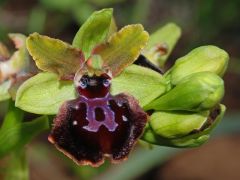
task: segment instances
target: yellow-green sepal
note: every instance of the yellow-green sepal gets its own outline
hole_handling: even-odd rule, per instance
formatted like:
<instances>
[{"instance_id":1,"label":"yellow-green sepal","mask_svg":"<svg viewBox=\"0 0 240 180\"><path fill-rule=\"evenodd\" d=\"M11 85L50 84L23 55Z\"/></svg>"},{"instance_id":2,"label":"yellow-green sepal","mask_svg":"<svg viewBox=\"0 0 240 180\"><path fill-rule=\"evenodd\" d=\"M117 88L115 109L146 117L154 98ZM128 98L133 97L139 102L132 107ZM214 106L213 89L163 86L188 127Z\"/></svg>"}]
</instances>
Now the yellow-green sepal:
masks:
<instances>
[{"instance_id":1,"label":"yellow-green sepal","mask_svg":"<svg viewBox=\"0 0 240 180\"><path fill-rule=\"evenodd\" d=\"M44 71L51 72L52 72L63 78L71 76L73 76L81 66L84 61L84 57L82 51L60 40L41 35L37 33L32 33L27 39L27 48L30 54L33 58L35 61L38 68Z\"/></svg>"},{"instance_id":2,"label":"yellow-green sepal","mask_svg":"<svg viewBox=\"0 0 240 180\"><path fill-rule=\"evenodd\" d=\"M104 66L109 67L114 77L120 74L124 69L126 67L130 65L136 60L147 43L149 37L148 33L144 30L143 26L139 24L134 24L136 25L130 25L123 27L120 31L116 33L111 36L107 43L101 45L96 48L95 49L93 53L101 56L103 61Z\"/></svg>"}]
</instances>

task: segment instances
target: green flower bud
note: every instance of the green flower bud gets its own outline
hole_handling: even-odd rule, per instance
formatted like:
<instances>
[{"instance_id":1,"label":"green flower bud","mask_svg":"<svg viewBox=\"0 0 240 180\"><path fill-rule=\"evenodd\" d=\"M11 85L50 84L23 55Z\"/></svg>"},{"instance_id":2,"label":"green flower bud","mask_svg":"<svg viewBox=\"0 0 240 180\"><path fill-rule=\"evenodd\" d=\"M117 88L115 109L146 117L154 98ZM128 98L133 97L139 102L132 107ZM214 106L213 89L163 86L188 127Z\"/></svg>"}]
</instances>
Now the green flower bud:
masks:
<instances>
[{"instance_id":1,"label":"green flower bud","mask_svg":"<svg viewBox=\"0 0 240 180\"><path fill-rule=\"evenodd\" d=\"M215 46L203 46L195 49L186 55L178 59L173 67L166 73L165 77L170 80L173 85L175 85L179 83L183 78L194 73L199 72L207 71L212 72L220 76L223 76L227 68L228 64L229 57L227 53L223 50Z\"/></svg>"},{"instance_id":2,"label":"green flower bud","mask_svg":"<svg viewBox=\"0 0 240 180\"><path fill-rule=\"evenodd\" d=\"M214 128L218 124L222 118L225 112L225 105L220 105L210 112L204 112L200 113L190 114L186 112L168 112L170 113L162 112L158 112L154 113L151 117L150 122L146 127L142 139L152 144L174 147L196 147L201 145L207 141L210 137L210 133ZM210 114L207 116L206 118L206 114Z\"/></svg>"},{"instance_id":3,"label":"green flower bud","mask_svg":"<svg viewBox=\"0 0 240 180\"><path fill-rule=\"evenodd\" d=\"M207 120L209 115L209 111L205 111L196 113L195 112L171 111L158 111L154 113L151 116L149 123L154 132L159 135L165 138L177 138L182 137L189 134L190 133L194 130L196 130L201 129L201 128Z\"/></svg>"},{"instance_id":4,"label":"green flower bud","mask_svg":"<svg viewBox=\"0 0 240 180\"><path fill-rule=\"evenodd\" d=\"M143 108L146 110L154 109L155 110L177 110L198 111L207 110L214 107L219 103L222 98L224 94L224 83L222 79L214 73L208 72L199 72L186 77L181 81L174 87L172 89L162 96L153 101Z\"/></svg>"}]
</instances>

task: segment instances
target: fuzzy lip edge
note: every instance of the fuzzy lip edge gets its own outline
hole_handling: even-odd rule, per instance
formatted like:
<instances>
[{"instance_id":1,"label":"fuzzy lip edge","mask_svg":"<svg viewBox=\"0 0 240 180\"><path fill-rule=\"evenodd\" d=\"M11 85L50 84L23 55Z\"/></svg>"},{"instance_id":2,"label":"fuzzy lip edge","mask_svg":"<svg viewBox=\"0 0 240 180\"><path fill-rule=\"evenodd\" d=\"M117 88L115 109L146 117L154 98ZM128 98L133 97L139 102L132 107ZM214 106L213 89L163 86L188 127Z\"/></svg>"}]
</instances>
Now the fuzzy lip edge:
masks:
<instances>
[{"instance_id":1,"label":"fuzzy lip edge","mask_svg":"<svg viewBox=\"0 0 240 180\"><path fill-rule=\"evenodd\" d=\"M115 160L111 157L113 156L109 154L104 154L102 159L96 163L90 162L92 161L84 160L80 161L78 160L72 155L59 146L55 142L54 138L50 135L48 137L48 141L54 145L57 149L58 150L64 154L65 155L72 160L73 160L73 162L80 166L82 166L89 165L89 166L97 168L97 167L101 166L105 161L107 157L109 161L110 159L110 162L114 164L118 164L119 163L127 160L129 155L133 150L134 146L136 146L136 145L138 141L136 140L133 145L128 155L121 159Z\"/></svg>"},{"instance_id":2,"label":"fuzzy lip edge","mask_svg":"<svg viewBox=\"0 0 240 180\"><path fill-rule=\"evenodd\" d=\"M94 163L90 161L86 160L82 160L80 161L75 158L75 157L59 146L55 142L54 138L50 135L48 137L48 141L53 144L54 144L55 147L61 152L65 155L72 160L73 160L73 162L80 166L89 165L93 167L98 167L103 164L105 159L103 157L99 162L95 163Z\"/></svg>"}]
</instances>

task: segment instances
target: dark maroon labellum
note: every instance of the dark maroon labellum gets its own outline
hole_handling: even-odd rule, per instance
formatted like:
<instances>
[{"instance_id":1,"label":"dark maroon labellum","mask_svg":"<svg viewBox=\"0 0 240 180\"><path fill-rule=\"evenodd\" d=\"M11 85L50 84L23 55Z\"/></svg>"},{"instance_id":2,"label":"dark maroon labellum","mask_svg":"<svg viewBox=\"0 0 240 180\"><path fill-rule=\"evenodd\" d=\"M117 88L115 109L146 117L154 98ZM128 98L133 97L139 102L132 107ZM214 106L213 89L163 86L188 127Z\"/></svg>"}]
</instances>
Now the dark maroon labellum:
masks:
<instances>
[{"instance_id":1,"label":"dark maroon labellum","mask_svg":"<svg viewBox=\"0 0 240 180\"><path fill-rule=\"evenodd\" d=\"M79 94L77 99L65 102L60 109L60 110L54 121L54 126L49 137L50 142L56 145L57 148L75 161L78 165L85 165L100 166L104 161L104 157L109 157L112 162L118 162L126 158L137 140L143 132L147 119L147 115L141 108L136 100L131 96L123 93L113 97L109 92L110 91L111 79L107 74L103 74L100 76L94 76L90 77L86 75L82 76L76 88Z\"/></svg>"}]
</instances>

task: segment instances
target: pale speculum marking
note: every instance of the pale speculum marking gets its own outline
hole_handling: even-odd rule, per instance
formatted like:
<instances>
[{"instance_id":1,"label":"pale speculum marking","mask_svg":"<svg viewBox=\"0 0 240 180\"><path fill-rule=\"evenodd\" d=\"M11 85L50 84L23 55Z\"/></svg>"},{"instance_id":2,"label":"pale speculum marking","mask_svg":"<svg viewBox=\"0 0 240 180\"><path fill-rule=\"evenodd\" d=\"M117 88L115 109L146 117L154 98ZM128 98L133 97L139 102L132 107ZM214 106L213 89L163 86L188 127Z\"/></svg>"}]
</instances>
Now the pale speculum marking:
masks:
<instances>
[{"instance_id":1,"label":"pale speculum marking","mask_svg":"<svg viewBox=\"0 0 240 180\"><path fill-rule=\"evenodd\" d=\"M91 76L85 75L79 76L77 75L75 79L75 83L77 91L79 94L79 100L80 102L85 104L86 110L85 120L89 122L86 126L85 123L81 128L91 132L98 132L101 126L105 126L109 132L114 132L118 126L118 123L116 123L116 119L114 111L111 109L111 105L110 101L112 101L114 97L110 95L111 77L107 74L104 73L100 75L99 76L95 75ZM76 106L75 109L78 110L80 106ZM121 102L120 104L119 102L119 109L122 105Z\"/></svg>"},{"instance_id":2,"label":"pale speculum marking","mask_svg":"<svg viewBox=\"0 0 240 180\"><path fill-rule=\"evenodd\" d=\"M85 103L87 112L86 113L86 120L88 121L88 125L82 127L86 130L93 132L98 132L99 128L103 125L104 126L110 131L112 132L115 131L118 125L115 121L115 114L111 109L109 105L108 105L111 98L109 94L108 94L103 98L93 98L89 99L83 96L80 96L81 102ZM97 116L100 116L96 113L96 109L98 108L101 109L104 114L100 121L99 121Z\"/></svg>"}]
</instances>

